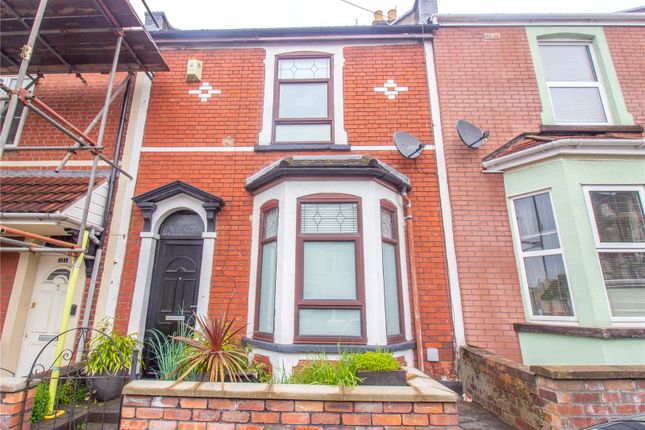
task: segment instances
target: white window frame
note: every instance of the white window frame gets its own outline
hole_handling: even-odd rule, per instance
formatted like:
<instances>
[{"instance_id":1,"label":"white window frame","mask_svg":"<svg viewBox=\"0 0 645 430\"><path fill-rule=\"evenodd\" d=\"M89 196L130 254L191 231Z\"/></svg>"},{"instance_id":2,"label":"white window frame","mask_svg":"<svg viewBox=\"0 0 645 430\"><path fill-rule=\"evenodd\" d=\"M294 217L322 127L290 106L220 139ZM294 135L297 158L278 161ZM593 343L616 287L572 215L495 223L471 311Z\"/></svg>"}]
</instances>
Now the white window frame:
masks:
<instances>
[{"instance_id":1,"label":"white window frame","mask_svg":"<svg viewBox=\"0 0 645 430\"><path fill-rule=\"evenodd\" d=\"M624 323L637 322L645 322L645 317L616 317L612 315L608 292L600 260L600 253L622 252L626 253L635 252L645 252L645 243L641 244L628 242L601 242L599 235L598 228L594 214L591 196L591 191L637 191L640 199L641 206L645 211L645 186L637 185L594 185L592 186L583 186L583 190L587 206L587 210L593 234L596 251L596 257L598 268L602 280L608 311L611 318L612 322Z\"/></svg>"},{"instance_id":2,"label":"white window frame","mask_svg":"<svg viewBox=\"0 0 645 430\"><path fill-rule=\"evenodd\" d=\"M551 188L533 191L509 197L511 204L511 216L512 220L511 227L513 231L515 252L519 259L518 263L518 267L520 274L520 281L526 299L525 304L526 311L529 316L529 320L545 322L568 322L573 323L577 322L577 313L568 268L558 221L552 196ZM530 291L527 278L524 259L529 257L542 256L548 256L550 255L561 255L563 262L573 314L572 316L556 316L534 315L532 305ZM526 252L522 250L520 234L516 216L515 205L515 200L538 195L548 193L556 228L556 232L558 236L559 248L537 251L532 251Z\"/></svg>"},{"instance_id":3,"label":"white window frame","mask_svg":"<svg viewBox=\"0 0 645 430\"><path fill-rule=\"evenodd\" d=\"M556 125L609 125L614 124L614 121L602 75L598 66L599 65L593 45L591 41L585 41L565 39L549 39L547 40L538 40L538 51L541 46L557 45L562 46L586 46L590 55L591 63L595 75L597 79L595 82L583 81L550 81L546 79L546 70L543 70L544 79L547 89L549 101ZM551 94L551 88L597 88L599 92L604 113L606 118L606 122L561 121L557 117ZM544 69L544 59L542 59L543 67Z\"/></svg>"},{"instance_id":4,"label":"white window frame","mask_svg":"<svg viewBox=\"0 0 645 430\"><path fill-rule=\"evenodd\" d=\"M10 147L14 147L18 146L27 117L29 109L23 108L19 122L14 139L6 142L6 146ZM2 79L4 84L13 89L15 89L15 85L17 77L15 76L2 76L0 79ZM7 101L0 101L0 111L6 106L4 105L10 103ZM0 121L0 130L4 122L4 121ZM27 78L24 83L27 84Z\"/></svg>"}]
</instances>

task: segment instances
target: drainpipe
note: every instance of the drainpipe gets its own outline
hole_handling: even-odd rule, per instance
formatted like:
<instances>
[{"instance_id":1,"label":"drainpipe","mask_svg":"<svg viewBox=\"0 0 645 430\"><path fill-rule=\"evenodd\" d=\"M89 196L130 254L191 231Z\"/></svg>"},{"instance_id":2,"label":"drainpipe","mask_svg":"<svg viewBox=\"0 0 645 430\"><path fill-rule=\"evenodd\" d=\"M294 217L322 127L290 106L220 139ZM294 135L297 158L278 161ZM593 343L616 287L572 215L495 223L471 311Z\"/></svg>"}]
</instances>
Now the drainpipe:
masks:
<instances>
[{"instance_id":1,"label":"drainpipe","mask_svg":"<svg viewBox=\"0 0 645 430\"><path fill-rule=\"evenodd\" d=\"M421 319L419 305L419 296L417 279L415 251L412 210L412 204L405 191L401 193L404 200L404 216L409 266L410 264L410 282L412 293L412 304L414 316L414 326L416 342L417 358L417 363L419 368L423 373L425 367L423 353L423 343L421 325Z\"/></svg>"},{"instance_id":2,"label":"drainpipe","mask_svg":"<svg viewBox=\"0 0 645 430\"><path fill-rule=\"evenodd\" d=\"M455 348L455 360L458 355L459 347L466 344L461 296L453 229L451 204L448 183L441 122L441 116L433 49L433 40L423 42L429 88L429 98L437 165L437 171L445 246L453 327Z\"/></svg>"},{"instance_id":3,"label":"drainpipe","mask_svg":"<svg viewBox=\"0 0 645 430\"><path fill-rule=\"evenodd\" d=\"M114 191L115 183L118 172L115 168L112 168L110 174L108 182L108 191L102 219L103 234L97 246L87 295L83 314L82 327L88 327L91 312L91 308L95 293L99 269L104 245L106 241L107 235L108 222L111 214L112 202ZM127 106L132 78L126 84L121 107L113 161L116 166L119 160L121 151L126 117ZM79 346L79 352L78 357L82 356L85 345L82 342Z\"/></svg>"}]
</instances>

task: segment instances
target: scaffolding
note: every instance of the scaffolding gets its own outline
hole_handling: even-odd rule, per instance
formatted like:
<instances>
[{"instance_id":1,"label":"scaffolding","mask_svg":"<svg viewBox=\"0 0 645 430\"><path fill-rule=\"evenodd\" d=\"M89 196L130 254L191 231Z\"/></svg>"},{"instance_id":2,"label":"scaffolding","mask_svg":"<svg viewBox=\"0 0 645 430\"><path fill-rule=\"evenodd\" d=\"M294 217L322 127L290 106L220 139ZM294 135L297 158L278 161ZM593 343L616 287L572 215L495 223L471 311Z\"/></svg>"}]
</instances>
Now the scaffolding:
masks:
<instances>
[{"instance_id":1,"label":"scaffolding","mask_svg":"<svg viewBox=\"0 0 645 430\"><path fill-rule=\"evenodd\" d=\"M62 412L54 410L54 400L59 373L60 359L68 323L75 285L92 236L87 229L88 217L99 161L107 162L115 178L117 172L133 179L119 164L118 155L112 161L103 154L105 133L110 105L128 86L135 72L143 72L152 80L156 71L169 70L156 45L127 0L0 0L0 73L17 73L14 89L0 82L0 89L7 95L1 99L7 101L0 131L0 158L7 151L24 151L45 150L66 152L54 172L60 172L74 155L81 150L92 155L92 163L76 244L0 224L0 252L61 253L75 257L69 280L57 348L57 357L53 367L49 389L49 401L46 418L54 418ZM103 106L86 128L81 130L35 95L28 89L47 73L71 73L87 85L83 73L109 73ZM70 145L6 147L18 103L44 120L74 142ZM128 72L123 81L114 89L117 72ZM98 134L95 140L88 135L98 125ZM20 135L25 121L21 120L15 135ZM23 88L25 79L31 79L30 84ZM116 139L121 139L121 125ZM141 0L149 13L145 0ZM103 222L107 221L105 212Z\"/></svg>"}]
</instances>

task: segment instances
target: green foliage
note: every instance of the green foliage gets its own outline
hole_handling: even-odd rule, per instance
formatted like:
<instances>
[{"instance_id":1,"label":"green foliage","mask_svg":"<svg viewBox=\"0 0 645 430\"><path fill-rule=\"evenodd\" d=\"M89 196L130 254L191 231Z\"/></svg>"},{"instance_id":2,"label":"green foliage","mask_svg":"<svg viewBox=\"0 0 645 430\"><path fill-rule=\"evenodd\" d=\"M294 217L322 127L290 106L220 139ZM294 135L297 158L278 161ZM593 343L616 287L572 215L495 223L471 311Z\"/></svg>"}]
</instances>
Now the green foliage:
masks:
<instances>
[{"instance_id":1,"label":"green foliage","mask_svg":"<svg viewBox=\"0 0 645 430\"><path fill-rule=\"evenodd\" d=\"M36 386L31 416L31 422L35 423L43 420L47 410L48 400L48 395L49 385L48 381L43 381Z\"/></svg>"},{"instance_id":2,"label":"green foliage","mask_svg":"<svg viewBox=\"0 0 645 430\"><path fill-rule=\"evenodd\" d=\"M132 357L133 353L137 348L139 343L134 334L128 335L120 335L112 328L112 324L110 320L106 318L99 324L99 329L110 336L108 337L95 333L91 342L89 351L87 369L90 374L103 373L117 374L132 367Z\"/></svg>"},{"instance_id":3,"label":"green foliage","mask_svg":"<svg viewBox=\"0 0 645 430\"><path fill-rule=\"evenodd\" d=\"M59 405L65 405L85 401L88 394L87 388L83 380L72 378L66 380L63 384L59 386L57 396Z\"/></svg>"},{"instance_id":4,"label":"green foliage","mask_svg":"<svg viewBox=\"0 0 645 430\"><path fill-rule=\"evenodd\" d=\"M400 369L400 365L391 353L386 351L384 352L377 351L375 352L366 352L353 355L353 360L357 370L368 371L391 371Z\"/></svg>"},{"instance_id":5,"label":"green foliage","mask_svg":"<svg viewBox=\"0 0 645 430\"><path fill-rule=\"evenodd\" d=\"M171 338L186 345L185 355L177 364L176 368L169 376L180 374L175 383L178 383L185 379L193 372L202 372L206 374L210 382L224 381L226 375L234 382L241 381L248 369L248 359L245 349L239 344L239 335L246 327L236 318L228 319L227 311L220 317L212 318L208 317L196 316L197 328L188 327L192 331L191 336L172 336Z\"/></svg>"},{"instance_id":6,"label":"green foliage","mask_svg":"<svg viewBox=\"0 0 645 430\"><path fill-rule=\"evenodd\" d=\"M288 383L299 384L326 385L349 386L355 386L362 380L356 376L356 366L353 359L353 355L347 352L341 352L338 360L334 361L330 361L324 353L317 355L314 360L306 364L301 368L293 373Z\"/></svg>"},{"instance_id":7,"label":"green foliage","mask_svg":"<svg viewBox=\"0 0 645 430\"><path fill-rule=\"evenodd\" d=\"M172 380L178 363L186 354L187 344L168 336L156 329L150 330L150 337L146 340L157 364L157 370L154 371L156 378L160 380ZM181 321L178 326L177 330L173 333L173 337L187 338L192 335L191 329L189 324ZM186 376L183 380L194 381L196 378L196 370ZM179 315L183 315L183 310L179 309Z\"/></svg>"}]
</instances>

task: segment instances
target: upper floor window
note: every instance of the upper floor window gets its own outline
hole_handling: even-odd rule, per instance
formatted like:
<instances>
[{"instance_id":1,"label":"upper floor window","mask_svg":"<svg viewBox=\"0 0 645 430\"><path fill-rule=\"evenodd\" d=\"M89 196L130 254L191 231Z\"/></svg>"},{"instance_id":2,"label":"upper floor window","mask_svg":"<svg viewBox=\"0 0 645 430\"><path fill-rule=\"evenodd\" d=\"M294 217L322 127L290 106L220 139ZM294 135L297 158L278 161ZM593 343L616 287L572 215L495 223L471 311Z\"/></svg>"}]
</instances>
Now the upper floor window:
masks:
<instances>
[{"instance_id":1,"label":"upper floor window","mask_svg":"<svg viewBox=\"0 0 645 430\"><path fill-rule=\"evenodd\" d=\"M301 198L298 203L299 221L297 228L297 254L296 341L338 342L339 340L365 342L364 325L364 302L363 291L362 246L359 199L352 196L319 195Z\"/></svg>"},{"instance_id":2,"label":"upper floor window","mask_svg":"<svg viewBox=\"0 0 645 430\"><path fill-rule=\"evenodd\" d=\"M25 109L22 103L18 102L13 118L7 141L7 145L17 145L19 142L23 127L27 117L28 109ZM0 101L0 129L4 123L6 112L9 102L7 101ZM16 78L3 78L3 83L14 90L16 86ZM26 79L25 78L23 86L27 86L30 80ZM3 91L1 95L6 95Z\"/></svg>"},{"instance_id":3,"label":"upper floor window","mask_svg":"<svg viewBox=\"0 0 645 430\"><path fill-rule=\"evenodd\" d=\"M620 318L645 318L645 213L643 205L645 201L645 190L642 186L622 187L610 186L612 187L587 187L588 202L591 212L597 249L612 316Z\"/></svg>"},{"instance_id":4,"label":"upper floor window","mask_svg":"<svg viewBox=\"0 0 645 430\"><path fill-rule=\"evenodd\" d=\"M534 318L551 319L571 319L574 315L563 255L550 196L548 191L533 195L513 199L513 205L518 237L519 254L523 263L523 277L527 288L531 309L531 313Z\"/></svg>"},{"instance_id":5,"label":"upper floor window","mask_svg":"<svg viewBox=\"0 0 645 430\"><path fill-rule=\"evenodd\" d=\"M332 85L332 57L319 54L311 54L277 56L273 117L273 143L283 144L304 143L333 143L333 108Z\"/></svg>"},{"instance_id":6,"label":"upper floor window","mask_svg":"<svg viewBox=\"0 0 645 430\"><path fill-rule=\"evenodd\" d=\"M542 41L539 45L539 50L544 70L544 75L556 123L606 124L612 122L609 107L591 43Z\"/></svg>"}]
</instances>

